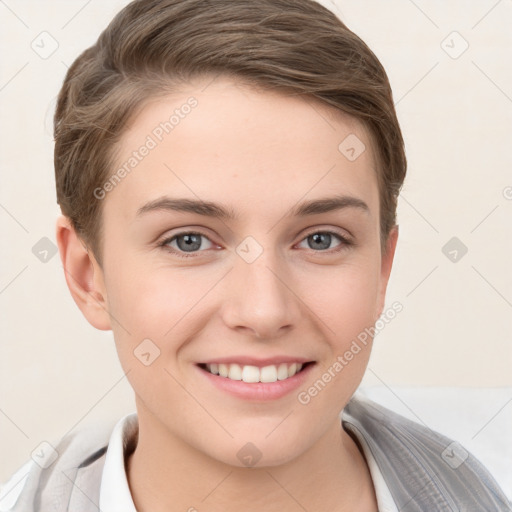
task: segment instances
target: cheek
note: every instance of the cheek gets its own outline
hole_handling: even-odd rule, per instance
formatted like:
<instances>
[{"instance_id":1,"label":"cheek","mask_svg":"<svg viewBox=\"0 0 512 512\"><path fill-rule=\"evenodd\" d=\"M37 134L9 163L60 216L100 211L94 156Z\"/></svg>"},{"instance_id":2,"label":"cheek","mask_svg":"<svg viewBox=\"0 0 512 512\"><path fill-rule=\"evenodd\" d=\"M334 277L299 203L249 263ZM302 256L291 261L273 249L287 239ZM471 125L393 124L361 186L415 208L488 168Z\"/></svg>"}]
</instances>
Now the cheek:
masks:
<instances>
[{"instance_id":1,"label":"cheek","mask_svg":"<svg viewBox=\"0 0 512 512\"><path fill-rule=\"evenodd\" d=\"M371 352L372 342L372 327L375 321L375 305L378 294L379 275L376 264L367 260L365 263L342 266L329 270L329 279L316 279L317 286L313 288L314 292L309 295L307 303L320 319L328 349L322 353L324 357L318 371L296 395L301 410L313 416L336 415L353 394L359 385L366 369Z\"/></svg>"},{"instance_id":2,"label":"cheek","mask_svg":"<svg viewBox=\"0 0 512 512\"><path fill-rule=\"evenodd\" d=\"M174 323L190 309L190 303L197 300L196 295L200 294L202 286L199 279L190 281L192 274L161 268L155 268L136 255L131 258L126 257L116 261L111 261L106 275L108 279L106 283L109 302L110 312L134 335L148 337L154 336L159 338L173 327Z\"/></svg>"},{"instance_id":3,"label":"cheek","mask_svg":"<svg viewBox=\"0 0 512 512\"><path fill-rule=\"evenodd\" d=\"M192 298L189 294L183 293L182 278L176 277L172 280L164 277L165 273L143 272L140 267L137 271L125 262L117 266L108 283L110 312L115 319L112 323L116 349L123 370L128 373L127 377L136 394L148 403L165 397L173 402L174 398L172 379L165 369L173 367L169 364L183 340L183 333L179 332L187 313L192 307L188 304ZM155 388L161 390L157 396L154 392Z\"/></svg>"},{"instance_id":4,"label":"cheek","mask_svg":"<svg viewBox=\"0 0 512 512\"><path fill-rule=\"evenodd\" d=\"M170 330L180 317L186 314L187 306L191 297L189 293L184 293L179 279L174 279L169 282L149 276L145 280L144 275L139 274L128 283L124 283L113 289L110 295L112 312L125 322L129 331L136 335L148 337L162 338L164 334Z\"/></svg>"},{"instance_id":5,"label":"cheek","mask_svg":"<svg viewBox=\"0 0 512 512\"><path fill-rule=\"evenodd\" d=\"M215 276L199 274L198 270L191 269L147 268L136 261L125 260L111 268L107 285L110 313L115 320L112 322L114 335L120 359L125 369L133 363L134 351L146 339L151 340L162 352L158 362L162 363L180 349L181 344L209 317L202 318L201 314L202 308L206 302L204 298L215 283Z\"/></svg>"},{"instance_id":6,"label":"cheek","mask_svg":"<svg viewBox=\"0 0 512 512\"><path fill-rule=\"evenodd\" d=\"M327 339L334 340L336 344L342 345L346 343L375 321L375 307L378 296L379 285L377 265L368 261L322 269L322 274L316 274L313 279L309 277L303 281L306 285L304 292L305 301L323 322Z\"/></svg>"}]
</instances>

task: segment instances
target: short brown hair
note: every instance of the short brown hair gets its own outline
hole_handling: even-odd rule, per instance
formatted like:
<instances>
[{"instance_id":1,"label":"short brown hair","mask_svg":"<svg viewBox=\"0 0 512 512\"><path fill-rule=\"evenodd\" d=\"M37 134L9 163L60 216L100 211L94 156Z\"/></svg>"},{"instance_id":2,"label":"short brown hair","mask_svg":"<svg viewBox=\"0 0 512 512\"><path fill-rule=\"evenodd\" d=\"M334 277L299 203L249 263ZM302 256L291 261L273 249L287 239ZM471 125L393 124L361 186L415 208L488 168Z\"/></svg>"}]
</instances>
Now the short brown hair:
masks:
<instances>
[{"instance_id":1,"label":"short brown hair","mask_svg":"<svg viewBox=\"0 0 512 512\"><path fill-rule=\"evenodd\" d=\"M67 72L58 100L54 121L55 150L54 155L57 195L57 201L79 235L101 261L101 201L95 198L94 191L111 175L116 142L120 139L127 121L151 98L173 91L173 87L195 78L212 75L223 75L237 78L261 90L275 90L316 99L357 119L368 131L375 151L380 204L380 234L383 251L390 231L396 222L397 198L406 174L404 143L394 107L391 88L385 71L373 52L329 10L312 0L135 0L121 10L101 34L96 43L77 58Z\"/></svg>"}]
</instances>

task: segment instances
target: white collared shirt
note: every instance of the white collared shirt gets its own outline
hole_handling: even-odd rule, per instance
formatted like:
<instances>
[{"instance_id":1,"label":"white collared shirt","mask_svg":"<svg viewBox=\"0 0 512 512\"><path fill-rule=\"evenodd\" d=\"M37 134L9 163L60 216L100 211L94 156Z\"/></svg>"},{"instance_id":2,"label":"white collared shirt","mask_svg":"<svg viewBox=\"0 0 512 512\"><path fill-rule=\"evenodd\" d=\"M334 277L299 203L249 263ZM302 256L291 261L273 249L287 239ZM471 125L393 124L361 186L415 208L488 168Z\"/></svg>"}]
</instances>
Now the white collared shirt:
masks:
<instances>
[{"instance_id":1,"label":"white collared shirt","mask_svg":"<svg viewBox=\"0 0 512 512\"><path fill-rule=\"evenodd\" d=\"M124 446L128 445L137 428L137 417L135 413L126 416L117 423L112 433L107 451L101 484L99 507L102 512L136 512L130 492L124 465L125 461ZM376 494L379 512L398 512L398 509L384 480L381 472L364 438L355 428L353 431L357 437L363 449L372 478Z\"/></svg>"},{"instance_id":2,"label":"white collared shirt","mask_svg":"<svg viewBox=\"0 0 512 512\"><path fill-rule=\"evenodd\" d=\"M133 412L118 421L113 430L109 441L102 475L99 502L99 509L103 512L137 512L132 499L125 469L126 447L132 443L138 427L137 414ZM376 494L379 512L398 512L398 509L385 482L381 472L364 438L357 428L353 428L352 432L356 435L361 445L370 471ZM7 511L13 506L17 498L21 494L30 466L35 463L30 460L16 472L6 484L0 490L0 512Z\"/></svg>"}]
</instances>

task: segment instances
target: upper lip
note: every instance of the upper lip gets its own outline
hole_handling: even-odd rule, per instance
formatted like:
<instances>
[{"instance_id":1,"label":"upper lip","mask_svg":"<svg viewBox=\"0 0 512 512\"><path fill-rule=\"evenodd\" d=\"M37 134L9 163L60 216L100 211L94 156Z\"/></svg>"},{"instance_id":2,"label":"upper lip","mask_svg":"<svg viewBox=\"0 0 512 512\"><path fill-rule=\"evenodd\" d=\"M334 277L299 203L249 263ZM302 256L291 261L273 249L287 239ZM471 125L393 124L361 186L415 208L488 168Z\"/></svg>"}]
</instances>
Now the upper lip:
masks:
<instances>
[{"instance_id":1,"label":"upper lip","mask_svg":"<svg viewBox=\"0 0 512 512\"><path fill-rule=\"evenodd\" d=\"M198 364L239 364L243 366L249 366L263 367L273 365L279 366L277 365L284 363L290 364L295 363L303 364L309 362L314 362L310 359L296 356L277 356L269 358L259 358L242 355L237 356L223 357L209 359Z\"/></svg>"}]
</instances>

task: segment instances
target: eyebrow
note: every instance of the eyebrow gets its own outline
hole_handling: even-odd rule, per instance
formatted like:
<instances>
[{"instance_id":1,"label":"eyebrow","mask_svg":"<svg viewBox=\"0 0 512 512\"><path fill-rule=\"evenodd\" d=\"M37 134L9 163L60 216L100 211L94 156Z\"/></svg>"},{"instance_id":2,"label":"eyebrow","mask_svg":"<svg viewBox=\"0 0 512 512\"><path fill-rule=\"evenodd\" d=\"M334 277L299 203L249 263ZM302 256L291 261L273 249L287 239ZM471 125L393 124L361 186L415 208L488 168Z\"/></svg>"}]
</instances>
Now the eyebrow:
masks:
<instances>
[{"instance_id":1,"label":"eyebrow","mask_svg":"<svg viewBox=\"0 0 512 512\"><path fill-rule=\"evenodd\" d=\"M237 220L238 216L232 208L227 208L215 202L181 198L172 198L165 196L146 203L145 205L138 209L137 216L156 211L166 211L187 212L219 219L224 220ZM354 208L367 213L371 213L368 205L362 200L353 196L341 195L301 202L294 207L287 216L290 217L296 216L300 217L312 215L350 208Z\"/></svg>"}]
</instances>

